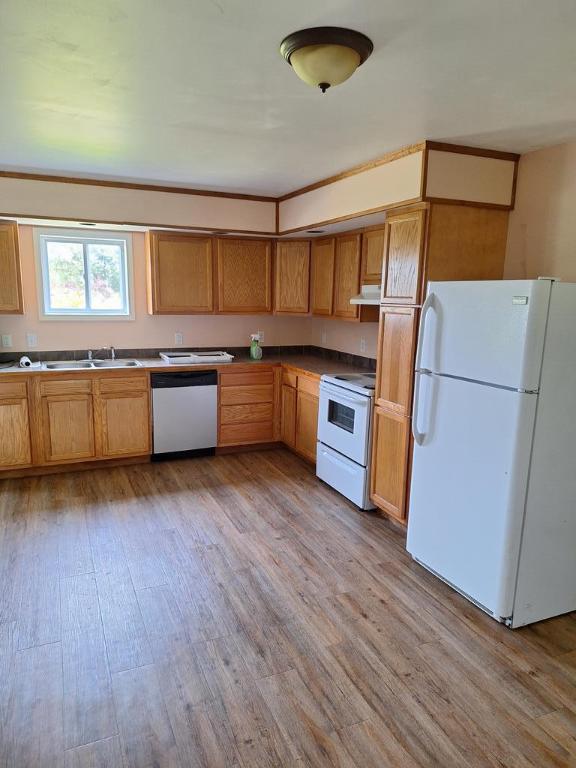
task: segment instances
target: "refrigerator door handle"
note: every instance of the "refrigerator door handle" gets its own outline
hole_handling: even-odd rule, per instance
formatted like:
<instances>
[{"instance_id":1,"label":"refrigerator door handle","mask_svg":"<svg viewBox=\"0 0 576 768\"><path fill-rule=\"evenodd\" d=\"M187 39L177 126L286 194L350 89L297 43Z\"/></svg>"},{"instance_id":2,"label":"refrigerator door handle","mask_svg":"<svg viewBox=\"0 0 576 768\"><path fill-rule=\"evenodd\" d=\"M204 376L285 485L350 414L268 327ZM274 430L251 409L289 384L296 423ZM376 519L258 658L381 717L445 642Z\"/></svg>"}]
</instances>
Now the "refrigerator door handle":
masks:
<instances>
[{"instance_id":1,"label":"refrigerator door handle","mask_svg":"<svg viewBox=\"0 0 576 768\"><path fill-rule=\"evenodd\" d=\"M423 352L423 343L426 320L426 316L429 310L433 308L435 301L435 294L431 291L427 296L422 306L420 323L418 332L417 347L415 366L416 371L421 370L421 363Z\"/></svg>"},{"instance_id":2,"label":"refrigerator door handle","mask_svg":"<svg viewBox=\"0 0 576 768\"><path fill-rule=\"evenodd\" d=\"M425 325L427 312L432 308L435 300L435 293L429 293L422 307L421 317L418 335L417 349L415 365L416 372L414 390L414 400L412 418L412 433L414 440L418 445L422 445L425 438L425 433L418 432L418 409L420 397L420 383L421 375L432 373L426 369L421 369L421 364L423 349L423 344Z\"/></svg>"},{"instance_id":3,"label":"refrigerator door handle","mask_svg":"<svg viewBox=\"0 0 576 768\"><path fill-rule=\"evenodd\" d=\"M422 445L427 434L418 431L418 408L420 397L420 384L421 376L432 372L425 370L416 372L414 390L414 401L412 417L412 433L414 440L418 445Z\"/></svg>"}]
</instances>

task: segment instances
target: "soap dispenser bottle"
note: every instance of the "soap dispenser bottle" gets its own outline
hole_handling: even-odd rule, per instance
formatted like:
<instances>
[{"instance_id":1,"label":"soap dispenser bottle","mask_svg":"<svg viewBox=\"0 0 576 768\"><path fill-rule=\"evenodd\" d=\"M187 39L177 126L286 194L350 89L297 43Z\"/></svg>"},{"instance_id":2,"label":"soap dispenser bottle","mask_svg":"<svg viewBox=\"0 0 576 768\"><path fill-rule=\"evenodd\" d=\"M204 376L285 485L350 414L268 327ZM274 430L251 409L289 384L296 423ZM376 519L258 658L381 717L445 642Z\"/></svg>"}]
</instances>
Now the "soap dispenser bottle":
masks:
<instances>
[{"instance_id":1,"label":"soap dispenser bottle","mask_svg":"<svg viewBox=\"0 0 576 768\"><path fill-rule=\"evenodd\" d=\"M250 355L251 359L256 360L262 360L262 349L259 344L260 340L260 336L257 332L256 334L251 334L250 339L251 339L250 348Z\"/></svg>"}]
</instances>

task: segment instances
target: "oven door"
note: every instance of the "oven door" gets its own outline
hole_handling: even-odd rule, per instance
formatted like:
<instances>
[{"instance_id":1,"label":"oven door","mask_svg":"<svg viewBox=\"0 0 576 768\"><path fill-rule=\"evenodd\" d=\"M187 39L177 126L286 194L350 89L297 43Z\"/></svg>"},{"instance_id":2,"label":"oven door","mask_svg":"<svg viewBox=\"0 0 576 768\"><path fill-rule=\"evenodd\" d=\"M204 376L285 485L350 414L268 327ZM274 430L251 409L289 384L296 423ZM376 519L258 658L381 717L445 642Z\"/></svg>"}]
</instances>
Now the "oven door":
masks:
<instances>
[{"instance_id":1,"label":"oven door","mask_svg":"<svg viewBox=\"0 0 576 768\"><path fill-rule=\"evenodd\" d=\"M320 393L318 427L318 440L333 449L363 466L367 466L369 458L368 454L369 450L371 402L371 398L327 383L320 383Z\"/></svg>"}]
</instances>

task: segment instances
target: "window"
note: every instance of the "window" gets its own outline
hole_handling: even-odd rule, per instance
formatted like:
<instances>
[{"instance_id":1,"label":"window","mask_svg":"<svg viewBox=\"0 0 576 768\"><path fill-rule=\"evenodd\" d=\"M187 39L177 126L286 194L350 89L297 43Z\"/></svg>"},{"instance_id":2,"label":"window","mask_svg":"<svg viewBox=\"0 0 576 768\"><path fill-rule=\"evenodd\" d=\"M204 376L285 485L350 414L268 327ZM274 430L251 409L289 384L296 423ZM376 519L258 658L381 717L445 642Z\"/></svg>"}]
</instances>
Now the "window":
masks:
<instances>
[{"instance_id":1,"label":"window","mask_svg":"<svg viewBox=\"0 0 576 768\"><path fill-rule=\"evenodd\" d=\"M91 232L89 236L74 230L46 230L38 232L38 244L40 261L41 293L42 310L45 317L92 317L119 316L130 317L129 264L129 236L120 232Z\"/></svg>"}]
</instances>

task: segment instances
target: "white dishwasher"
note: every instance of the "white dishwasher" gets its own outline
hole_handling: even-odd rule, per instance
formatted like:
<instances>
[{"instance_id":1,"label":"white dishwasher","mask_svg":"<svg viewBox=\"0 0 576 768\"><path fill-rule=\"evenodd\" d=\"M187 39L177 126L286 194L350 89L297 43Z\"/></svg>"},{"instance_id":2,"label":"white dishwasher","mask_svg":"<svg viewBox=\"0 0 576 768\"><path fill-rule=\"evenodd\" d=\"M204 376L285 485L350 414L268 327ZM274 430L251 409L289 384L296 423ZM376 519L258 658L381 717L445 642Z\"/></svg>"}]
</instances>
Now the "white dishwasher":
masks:
<instances>
[{"instance_id":1,"label":"white dishwasher","mask_svg":"<svg viewBox=\"0 0 576 768\"><path fill-rule=\"evenodd\" d=\"M164 459L188 455L213 453L217 442L217 374L214 370L151 374L153 421L153 460Z\"/></svg>"}]
</instances>

